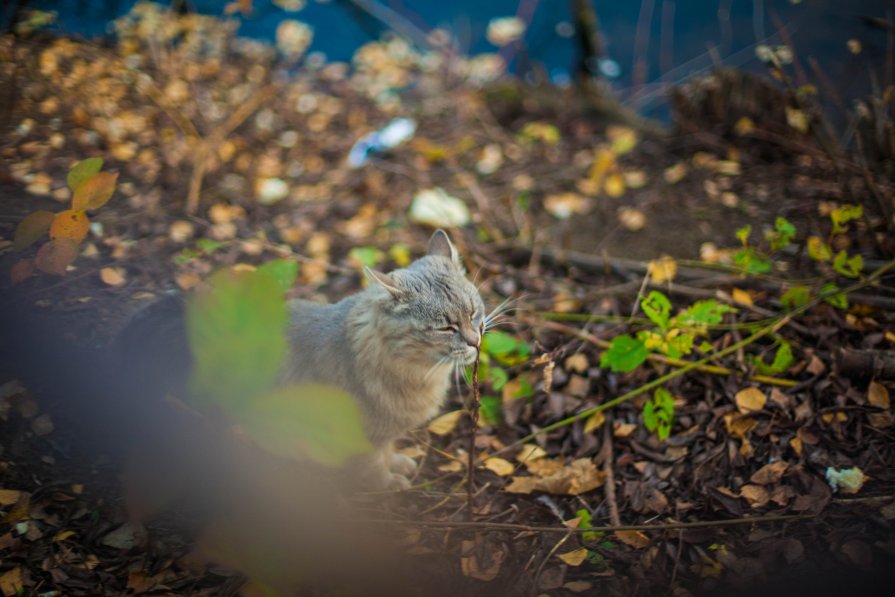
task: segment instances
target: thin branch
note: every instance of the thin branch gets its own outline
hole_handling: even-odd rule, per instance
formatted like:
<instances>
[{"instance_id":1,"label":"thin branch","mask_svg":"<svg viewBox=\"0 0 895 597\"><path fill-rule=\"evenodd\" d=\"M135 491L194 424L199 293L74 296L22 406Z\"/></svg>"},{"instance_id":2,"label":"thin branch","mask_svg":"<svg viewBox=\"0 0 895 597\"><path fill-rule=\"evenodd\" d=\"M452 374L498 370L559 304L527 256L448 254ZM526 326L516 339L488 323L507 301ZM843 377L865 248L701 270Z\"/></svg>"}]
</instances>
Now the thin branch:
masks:
<instances>
[{"instance_id":1,"label":"thin branch","mask_svg":"<svg viewBox=\"0 0 895 597\"><path fill-rule=\"evenodd\" d=\"M480 341L476 354L476 359L473 365L472 378L473 391L472 404L470 410L470 424L467 470L467 520L471 520L473 515L474 477L475 463L475 439L478 425L480 396L479 395L479 389L478 374L481 343ZM484 331L483 328L480 333Z\"/></svg>"},{"instance_id":2,"label":"thin branch","mask_svg":"<svg viewBox=\"0 0 895 597\"><path fill-rule=\"evenodd\" d=\"M609 533L620 531L662 531L699 528L712 528L750 524L763 524L775 522L785 522L817 518L815 514L800 514L798 515L773 515L748 517L711 521L678 522L653 524L592 526L587 528L536 526L514 523L502 523L482 521L430 521L406 519L381 519L364 521L375 524L452 529L469 528L484 531L505 531L539 533L582 533L586 532Z\"/></svg>"}]
</instances>

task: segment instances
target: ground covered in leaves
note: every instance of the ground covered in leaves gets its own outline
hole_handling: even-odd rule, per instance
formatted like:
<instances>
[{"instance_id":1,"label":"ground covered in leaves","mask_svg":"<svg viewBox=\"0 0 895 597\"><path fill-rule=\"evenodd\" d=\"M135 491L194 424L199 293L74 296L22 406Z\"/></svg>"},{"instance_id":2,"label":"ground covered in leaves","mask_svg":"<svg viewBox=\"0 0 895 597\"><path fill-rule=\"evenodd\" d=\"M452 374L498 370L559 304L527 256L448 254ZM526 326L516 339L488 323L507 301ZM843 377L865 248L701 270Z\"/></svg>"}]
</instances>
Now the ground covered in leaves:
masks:
<instances>
[{"instance_id":1,"label":"ground covered in leaves","mask_svg":"<svg viewBox=\"0 0 895 597\"><path fill-rule=\"evenodd\" d=\"M733 103L726 120L693 118L710 104L694 85L681 129L667 136L574 90L531 90L500 81L498 59L417 53L397 38L363 47L351 65L301 61L301 28L279 50L234 38L231 29L203 16L171 17L145 9L118 23L119 42L111 48L64 39L0 39L0 87L4 96L0 230L5 318L36 323L33 337L4 336L0 402L0 592L4 594L253 594L231 564L240 558L196 549L197 520L180 509L139 520L127 513L119 480L126 457L100 448L73 423L89 409L53 385L70 356L100 354L131 315L171 291L189 291L217 268L287 257L301 264L293 296L332 301L360 288L362 265L389 270L421 254L433 226L448 227L488 305L512 307L484 344L479 375L481 401L471 513L466 489L471 387L457 387L444 414L406 443L402 451L421 463L411 491L356 499L368 525L384 525L402 554L408 591L429 594L696 594L745 591L852 593L879 588L895 555L895 450L892 406L894 315L891 164L830 152L809 109L794 99L784 113ZM119 177L113 199L89 213L90 225L63 277L20 265L13 288L8 273L35 251L13 252L15 226L35 210L63 211L72 199L65 177L74 162L97 156ZM399 117L415 120L413 138L354 167L345 161L358 139ZM346 542L332 570L364 568ZM331 594L334 585L304 585L305 591Z\"/></svg>"}]
</instances>

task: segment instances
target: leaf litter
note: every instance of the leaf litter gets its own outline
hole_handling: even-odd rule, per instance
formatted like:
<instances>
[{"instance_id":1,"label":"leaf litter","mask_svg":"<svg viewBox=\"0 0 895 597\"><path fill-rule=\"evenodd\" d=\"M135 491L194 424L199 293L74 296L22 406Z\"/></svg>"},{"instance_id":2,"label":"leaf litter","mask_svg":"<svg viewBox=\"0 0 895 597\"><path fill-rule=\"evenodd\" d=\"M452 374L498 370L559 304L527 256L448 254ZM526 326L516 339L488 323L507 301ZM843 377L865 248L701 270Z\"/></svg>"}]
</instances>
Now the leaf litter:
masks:
<instances>
[{"instance_id":1,"label":"leaf litter","mask_svg":"<svg viewBox=\"0 0 895 597\"><path fill-rule=\"evenodd\" d=\"M300 264L295 292L304 298L337 299L360 285L358 262L398 267L420 252L425 232L414 226L456 226L468 264L481 270L487 303L524 296L525 313L510 317L483 373L483 399L493 394L496 415L477 430L475 522L520 524L500 533L412 527L421 520L452 524L466 499L454 487L465 474L467 429L458 397L405 449L421 462L419 488L374 505L380 515L414 529L408 541L415 553L447 563L428 579L444 587L529 587L628 594L627 590L715 590L721 583L781 574L787 565L812 561L868 566L891 554L892 526L866 526L868 515L892 521L891 379L852 379L831 373L837 347L891 350L893 320L883 301L841 309L827 302L800 315L772 340L723 360L729 374L693 371L668 383L675 402L667 439L644 428L645 398L636 398L533 437L526 437L623 394L676 367L666 360L615 371L598 365L606 349L567 332L570 327L609 340L632 310L639 283L683 289L670 298L681 309L717 286L741 308L712 323L703 353L735 343L746 328L780 307L772 279L746 277L727 282L688 271L687 256L732 265L737 252L732 215L748 204L753 244L763 223L770 224L781 206L761 196L785 196L788 211L808 213L819 195L832 203L850 203L829 180L829 164L814 154L767 165L748 145L706 148L692 155L656 154L655 142L627 127L604 127L574 115L555 117L488 107L476 87L454 89L447 111L412 110L427 99L394 91L409 80L437 84L422 56L399 38L372 43L358 51L352 70L336 63L303 73L269 97L261 97L276 75L264 46L233 46L204 16L150 31L133 15L117 24L123 36L113 51L61 38L32 47L1 40L4 64L19 64L18 81L33 100L15 108L16 143L8 156L10 178L46 202L17 236L8 226L4 237L22 246L51 230L60 242L34 257L41 269L68 275L55 291L27 262L18 267L17 279L72 337L93 325L90 317L69 317L89 301L108 318L107 336L138 299L162 296L166 279L184 288L200 286L220 265L253 264L288 255ZM69 594L98 592L98 587L218 595L228 578L191 554L189 517L178 520L160 553L151 552L104 495L117 490L111 471L104 482L74 468L70 476L86 487L57 483L63 442L70 440L65 418L44 412L24 389L1 395L4 438L5 481L0 496L1 590L9 595L44 584ZM208 153L196 218L183 219L181 208L189 195L197 138L211 138L256 93L261 104ZM829 271L841 250L874 256L873 234L863 227L821 235L817 219L804 242ZM589 530L609 523L611 500L625 525L691 523L797 514L819 515L821 519L668 530ZM358 141L413 112L414 139L390 145L353 168L347 158ZM721 222L707 238L688 220L673 219L690 205L685 197L700 197ZM447 66L473 84L501 71L497 59L485 58ZM593 251L594 237L618 241L616 254L654 262L649 270L621 260L600 263ZM181 35L187 43L167 45L170 61L155 64L146 50L151 35ZM530 529L559 528L584 507L590 519L554 551L560 535ZM792 364L757 381L758 361L772 368L781 338L791 345ZM103 235L85 231L86 219L52 219L62 200L103 225ZM290 24L280 35L286 54L301 55L309 33ZM204 60L191 43L204 29L229 60ZM518 343L554 362L548 385ZM81 188L104 164L91 157L72 175L67 166L89 155L103 155L109 175ZM494 38L507 44L522 33L515 22L494 25ZM589 253L552 253L554 237ZM784 115L797 130L808 122L797 107ZM636 319L632 319L630 356L640 359ZM764 123L752 117L738 131L753 135ZM137 83L129 87L116 75L134 67ZM828 522L836 529L835 548L826 550ZM859 267L845 255L838 264L846 273ZM566 328L540 326L545 313ZM96 254L76 245L89 234ZM656 233L675 229L680 245ZM122 198L109 201L108 190L117 183ZM77 126L54 130L55 117ZM167 527L146 526L150 539ZM143 6L144 17L168 19ZM663 331L656 347L674 341Z\"/></svg>"}]
</instances>

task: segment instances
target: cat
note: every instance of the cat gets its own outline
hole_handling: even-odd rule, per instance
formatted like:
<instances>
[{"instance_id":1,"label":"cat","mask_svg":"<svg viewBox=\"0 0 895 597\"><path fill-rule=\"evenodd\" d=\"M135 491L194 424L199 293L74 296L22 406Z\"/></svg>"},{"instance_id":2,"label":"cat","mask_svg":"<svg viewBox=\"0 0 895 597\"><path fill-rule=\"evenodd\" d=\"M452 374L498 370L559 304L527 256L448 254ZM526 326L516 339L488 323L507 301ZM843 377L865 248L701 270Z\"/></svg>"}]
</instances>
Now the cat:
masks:
<instances>
[{"instance_id":1,"label":"cat","mask_svg":"<svg viewBox=\"0 0 895 597\"><path fill-rule=\"evenodd\" d=\"M483 301L476 287L468 280L456 249L445 232L439 229L430 237L427 254L406 267L387 274L364 268L368 287L333 304L319 304L303 300L290 300L289 338L291 353L282 376L282 383L315 382L335 385L349 393L360 407L366 432L376 451L353 462L352 468L361 474L368 485L380 488L405 488L416 465L412 459L393 451L394 441L433 418L444 404L452 372L475 361L487 322Z\"/></svg>"}]
</instances>

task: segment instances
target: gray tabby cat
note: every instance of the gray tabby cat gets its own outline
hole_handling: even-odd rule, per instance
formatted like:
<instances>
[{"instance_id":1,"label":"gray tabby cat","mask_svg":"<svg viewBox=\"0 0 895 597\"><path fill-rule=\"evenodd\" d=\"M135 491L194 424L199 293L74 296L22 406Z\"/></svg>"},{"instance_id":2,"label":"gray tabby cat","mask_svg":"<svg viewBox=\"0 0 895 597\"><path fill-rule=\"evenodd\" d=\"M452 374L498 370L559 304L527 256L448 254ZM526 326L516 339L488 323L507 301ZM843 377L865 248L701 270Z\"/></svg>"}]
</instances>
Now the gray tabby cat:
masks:
<instances>
[{"instance_id":1,"label":"gray tabby cat","mask_svg":"<svg viewBox=\"0 0 895 597\"><path fill-rule=\"evenodd\" d=\"M361 409L367 434L378 451L355 464L370 485L404 488L416 466L412 458L393 452L394 440L426 422L438 412L445 399L453 370L474 362L487 323L482 300L476 287L468 280L455 248L444 231L438 229L429 240L428 254L402 269L384 275L365 267L365 273L370 283L366 289L333 304L319 304L301 300L290 301L291 321L289 334L292 352L283 382L317 382L338 386L353 396Z\"/></svg>"}]
</instances>

